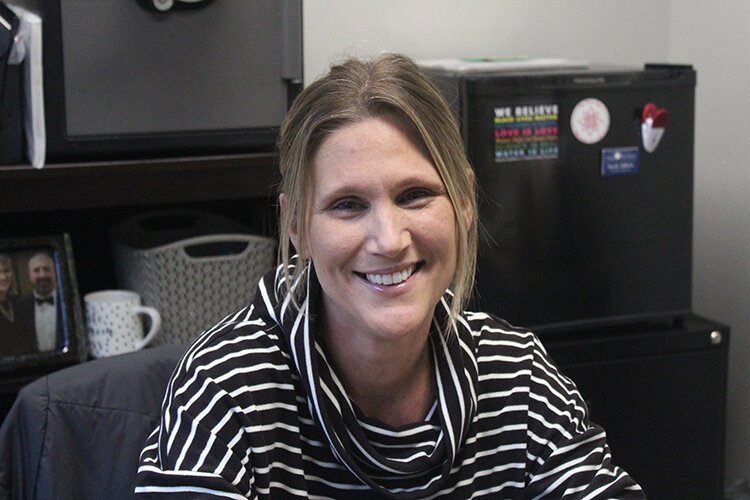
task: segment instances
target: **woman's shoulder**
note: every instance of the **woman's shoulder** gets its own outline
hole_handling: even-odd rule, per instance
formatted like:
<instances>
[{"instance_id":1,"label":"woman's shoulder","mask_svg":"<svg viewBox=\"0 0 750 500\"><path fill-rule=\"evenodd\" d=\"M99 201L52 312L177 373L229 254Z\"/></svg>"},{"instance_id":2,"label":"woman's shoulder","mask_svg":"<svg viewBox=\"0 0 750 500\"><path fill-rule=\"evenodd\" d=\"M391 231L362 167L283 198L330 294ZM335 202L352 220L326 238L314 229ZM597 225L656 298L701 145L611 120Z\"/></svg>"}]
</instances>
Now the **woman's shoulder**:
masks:
<instances>
[{"instance_id":1,"label":"woman's shoulder","mask_svg":"<svg viewBox=\"0 0 750 500\"><path fill-rule=\"evenodd\" d=\"M551 364L548 354L535 333L529 329L513 325L491 313L479 312L465 312L462 316L472 335L476 356L482 370L499 371L509 370L524 373L530 373L533 365L546 365Z\"/></svg>"},{"instance_id":2,"label":"woman's shoulder","mask_svg":"<svg viewBox=\"0 0 750 500\"><path fill-rule=\"evenodd\" d=\"M505 320L498 317L493 314L484 312L474 312L466 311L462 316L466 324L470 330L474 339L475 343L478 347L503 346L514 346L520 349L525 349L532 348L539 343L535 334L529 329L513 325Z\"/></svg>"},{"instance_id":3,"label":"woman's shoulder","mask_svg":"<svg viewBox=\"0 0 750 500\"><path fill-rule=\"evenodd\" d=\"M290 358L276 323L261 315L256 314L251 305L225 317L211 328L206 330L188 347L175 372L175 378L189 379L197 377L201 379L224 380L235 374L245 377L257 372L263 378L275 373L285 373L289 371Z\"/></svg>"}]
</instances>

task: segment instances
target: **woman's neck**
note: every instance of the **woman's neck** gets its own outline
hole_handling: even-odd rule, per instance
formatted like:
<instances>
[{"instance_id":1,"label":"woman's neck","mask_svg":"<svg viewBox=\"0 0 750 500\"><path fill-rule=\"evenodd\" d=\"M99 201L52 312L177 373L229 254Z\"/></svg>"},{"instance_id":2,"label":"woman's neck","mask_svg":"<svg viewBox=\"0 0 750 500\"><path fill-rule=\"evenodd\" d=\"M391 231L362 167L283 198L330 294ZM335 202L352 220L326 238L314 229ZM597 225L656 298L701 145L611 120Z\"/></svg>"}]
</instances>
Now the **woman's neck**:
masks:
<instances>
[{"instance_id":1,"label":"woman's neck","mask_svg":"<svg viewBox=\"0 0 750 500\"><path fill-rule=\"evenodd\" d=\"M434 402L436 395L435 381L429 347L428 332L419 337L387 342L382 339L374 340L350 331L328 331L323 323L325 340L337 374L343 383L348 395L366 415L394 427L422 421Z\"/></svg>"}]
</instances>

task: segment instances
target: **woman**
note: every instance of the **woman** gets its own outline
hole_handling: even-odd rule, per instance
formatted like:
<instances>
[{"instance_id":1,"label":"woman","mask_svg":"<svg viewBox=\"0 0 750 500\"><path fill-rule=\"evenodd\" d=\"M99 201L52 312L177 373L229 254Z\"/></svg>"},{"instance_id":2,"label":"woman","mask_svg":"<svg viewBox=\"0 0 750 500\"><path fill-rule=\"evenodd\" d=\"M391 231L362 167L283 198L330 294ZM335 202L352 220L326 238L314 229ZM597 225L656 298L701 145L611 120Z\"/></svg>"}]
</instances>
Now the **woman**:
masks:
<instances>
[{"instance_id":1,"label":"woman","mask_svg":"<svg viewBox=\"0 0 750 500\"><path fill-rule=\"evenodd\" d=\"M4 332L8 328L8 324L14 324L15 316L13 306L10 302L10 296L13 285L14 275L12 267L12 262L9 256L4 254L0 254L0 331Z\"/></svg>"},{"instance_id":2,"label":"woman","mask_svg":"<svg viewBox=\"0 0 750 500\"><path fill-rule=\"evenodd\" d=\"M0 356L13 355L32 352L36 350L36 343L32 330L28 328L28 323L23 321L21 308L15 293L15 280L12 262L11 258L6 254L0 254Z\"/></svg>"},{"instance_id":3,"label":"woman","mask_svg":"<svg viewBox=\"0 0 750 500\"><path fill-rule=\"evenodd\" d=\"M371 62L348 60L305 89L291 108L280 135L281 192L281 265L261 280L254 303L205 332L187 352L169 383L160 425L149 438L142 454L136 493L264 498L471 498L578 497L644 497L638 486L611 462L603 430L588 422L585 406L571 381L560 375L533 334L489 315L462 311L473 284L477 233L477 216L473 173L466 159L456 123L439 93L407 57L387 54ZM291 242L299 255L292 258Z\"/></svg>"}]
</instances>

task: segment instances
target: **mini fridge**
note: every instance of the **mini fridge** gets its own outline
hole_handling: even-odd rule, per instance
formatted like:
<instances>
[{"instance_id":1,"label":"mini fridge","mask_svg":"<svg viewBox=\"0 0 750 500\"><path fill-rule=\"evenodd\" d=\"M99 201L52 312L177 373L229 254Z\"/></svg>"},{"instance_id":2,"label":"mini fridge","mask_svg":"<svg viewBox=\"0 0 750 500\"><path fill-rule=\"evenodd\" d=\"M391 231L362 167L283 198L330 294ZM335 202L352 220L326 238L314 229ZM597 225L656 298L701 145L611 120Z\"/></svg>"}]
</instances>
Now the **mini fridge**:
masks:
<instances>
[{"instance_id":1,"label":"mini fridge","mask_svg":"<svg viewBox=\"0 0 750 500\"><path fill-rule=\"evenodd\" d=\"M492 312L515 324L546 331L626 323L687 314L691 308L691 270L695 72L690 66L654 65L631 68L576 64L556 64L505 69L479 64L436 64L423 61L423 66L447 97L459 119L469 157L475 169L480 203L480 240L475 307Z\"/></svg>"}]
</instances>

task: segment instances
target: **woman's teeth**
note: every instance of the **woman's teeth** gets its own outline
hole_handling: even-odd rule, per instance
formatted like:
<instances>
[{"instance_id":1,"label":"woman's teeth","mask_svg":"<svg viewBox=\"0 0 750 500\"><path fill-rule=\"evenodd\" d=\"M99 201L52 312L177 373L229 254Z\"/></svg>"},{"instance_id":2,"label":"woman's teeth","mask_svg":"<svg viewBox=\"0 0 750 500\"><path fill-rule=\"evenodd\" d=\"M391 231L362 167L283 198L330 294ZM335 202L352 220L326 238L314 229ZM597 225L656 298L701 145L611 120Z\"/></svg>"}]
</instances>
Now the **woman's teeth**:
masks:
<instances>
[{"instance_id":1,"label":"woman's teeth","mask_svg":"<svg viewBox=\"0 0 750 500\"><path fill-rule=\"evenodd\" d=\"M413 265L402 271L390 274L374 274L366 273L365 275L367 280L375 284L384 285L393 285L401 283L410 277L414 272L417 266Z\"/></svg>"}]
</instances>

